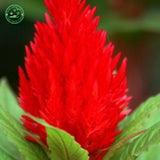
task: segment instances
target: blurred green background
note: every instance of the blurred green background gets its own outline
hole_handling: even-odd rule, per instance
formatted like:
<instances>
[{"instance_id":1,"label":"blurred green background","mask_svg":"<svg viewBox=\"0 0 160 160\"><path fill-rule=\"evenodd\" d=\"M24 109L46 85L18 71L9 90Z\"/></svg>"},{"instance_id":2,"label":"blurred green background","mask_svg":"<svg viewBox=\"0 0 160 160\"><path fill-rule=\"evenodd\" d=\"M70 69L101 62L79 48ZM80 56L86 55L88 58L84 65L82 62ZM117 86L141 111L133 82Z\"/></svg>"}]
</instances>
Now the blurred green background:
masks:
<instances>
[{"instance_id":1,"label":"blurred green background","mask_svg":"<svg viewBox=\"0 0 160 160\"><path fill-rule=\"evenodd\" d=\"M127 73L128 81L129 95L133 96L132 101L131 99L130 107L134 108L138 106L139 104L150 96L160 92L160 0L87 0L93 6L97 6L97 15L100 15L101 17L99 28L102 28L108 32L108 41L112 41L115 45L115 53L122 51L124 57L128 57L128 68ZM24 47L27 43L28 46L30 40L33 40L33 36L35 31L34 26L36 20L44 21L44 12L47 12L42 0L0 0L0 77L5 76L7 77L10 83L16 92L18 91L18 76L17 69L18 65L24 66L24 56L25 54ZM21 23L14 25L7 22L5 18L5 11L7 7L12 4L17 4L21 6L24 10L25 15L24 19Z\"/></svg>"}]
</instances>

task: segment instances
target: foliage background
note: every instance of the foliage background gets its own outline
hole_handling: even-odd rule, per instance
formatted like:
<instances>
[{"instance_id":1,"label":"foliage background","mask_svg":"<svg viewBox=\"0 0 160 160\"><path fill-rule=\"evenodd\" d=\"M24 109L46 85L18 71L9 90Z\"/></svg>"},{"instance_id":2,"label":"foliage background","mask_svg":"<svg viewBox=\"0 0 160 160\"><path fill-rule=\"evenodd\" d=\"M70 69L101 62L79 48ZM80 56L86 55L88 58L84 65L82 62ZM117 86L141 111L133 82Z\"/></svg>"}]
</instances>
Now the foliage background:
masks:
<instances>
[{"instance_id":1,"label":"foliage background","mask_svg":"<svg viewBox=\"0 0 160 160\"><path fill-rule=\"evenodd\" d=\"M137 107L139 104L150 96L159 92L160 92L160 23L160 0L88 0L88 3L90 3L94 6L98 6L97 15L100 15L101 17L99 28L107 29L108 35L108 40L113 42L115 45L115 53L122 51L123 55L128 58L128 68L127 72L129 89L129 95L133 96L130 106L133 108ZM34 24L36 20L44 21L44 13L46 10L42 0L0 0L0 77L6 76L14 89L17 93L18 80L17 67L19 65L23 66L24 62L24 57L25 53L24 49L24 45L28 45L30 40L33 40L33 36L35 31ZM5 9L11 4L19 4L24 9L25 15L24 20L20 24L14 25L8 23L5 18Z\"/></svg>"}]
</instances>

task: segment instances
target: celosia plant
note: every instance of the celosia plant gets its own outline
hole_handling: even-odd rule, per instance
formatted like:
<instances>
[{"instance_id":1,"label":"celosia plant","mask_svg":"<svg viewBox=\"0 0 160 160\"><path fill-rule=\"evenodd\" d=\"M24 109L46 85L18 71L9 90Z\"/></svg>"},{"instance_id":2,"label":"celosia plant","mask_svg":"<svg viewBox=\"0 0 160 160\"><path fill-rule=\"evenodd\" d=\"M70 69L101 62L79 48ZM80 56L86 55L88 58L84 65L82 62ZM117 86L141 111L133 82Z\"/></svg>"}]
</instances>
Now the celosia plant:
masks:
<instances>
[{"instance_id":1,"label":"celosia plant","mask_svg":"<svg viewBox=\"0 0 160 160\"><path fill-rule=\"evenodd\" d=\"M119 122L123 119L129 110L123 111L128 104L129 99L126 95L127 90L126 69L127 60L124 59L120 68L116 74L114 72L120 57L120 52L114 59L112 56L114 50L114 46L110 43L106 46L106 32L102 30L97 31L99 16L93 18L96 8L90 9L90 5L85 6L86 1L76 0L57 0L46 0L45 3L52 17L51 19L46 13L46 23L37 22L35 27L37 31L35 35L34 42L31 42L31 51L27 46L26 49L25 67L27 72L27 79L21 68L19 69L20 83L20 98L19 96L20 105L26 112L36 117L43 119L52 126L57 127L66 131L71 134L80 145L89 152L89 155L91 155L99 150L105 149L110 147L114 140L116 135L120 133L117 126ZM24 126L34 133L40 136L43 143L47 144L46 139L47 135L43 126L37 125L29 118L23 115Z\"/></svg>"},{"instance_id":2,"label":"celosia plant","mask_svg":"<svg viewBox=\"0 0 160 160\"><path fill-rule=\"evenodd\" d=\"M13 109L8 108L8 110L0 108L0 125L6 135L3 135L7 143L11 142L17 154L15 159L38 160L52 159L55 160L85 160L89 159L96 160L119 159L135 159L150 146L159 143L160 139L158 135L160 131L160 125L157 124L148 129L142 130L142 126L151 114L152 111L158 109L160 105L159 99L159 95L149 100L124 121L120 123L130 111L127 107L130 99L127 95L127 88L126 71L127 59L124 58L119 68L117 67L121 54L120 52L113 58L114 46L110 43L106 42L106 32L101 29L97 29L99 21L99 16L94 17L96 8L91 9L90 5L86 5L86 0L44 0L50 15L45 14L46 23L37 22L35 26L36 30L34 42L30 42L30 48L26 45L25 69L27 74L19 67L20 86L19 87L19 104L25 113L18 108L16 102L15 106L18 116L22 115L21 120L25 128L20 123L15 120L16 116L12 113ZM3 89L1 89L0 96L3 96ZM3 154L10 160L8 154L4 153ZM3 106L3 99L0 102ZM38 119L44 120L44 122Z\"/></svg>"}]
</instances>

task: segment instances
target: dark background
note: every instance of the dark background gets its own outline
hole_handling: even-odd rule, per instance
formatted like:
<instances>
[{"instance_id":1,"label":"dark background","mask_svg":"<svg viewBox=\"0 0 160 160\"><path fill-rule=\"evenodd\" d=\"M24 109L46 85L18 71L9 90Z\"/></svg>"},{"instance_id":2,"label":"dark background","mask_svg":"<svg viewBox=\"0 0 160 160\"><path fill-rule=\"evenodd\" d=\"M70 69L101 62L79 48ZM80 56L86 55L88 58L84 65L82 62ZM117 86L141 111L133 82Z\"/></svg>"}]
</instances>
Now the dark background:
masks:
<instances>
[{"instance_id":1,"label":"dark background","mask_svg":"<svg viewBox=\"0 0 160 160\"><path fill-rule=\"evenodd\" d=\"M88 3L90 3L94 6L98 6L97 15L100 15L101 17L99 28L102 28L108 32L108 40L113 42L115 45L115 53L122 51L123 55L128 58L128 68L127 73L128 81L129 95L133 96L133 99L131 100L130 107L134 108L138 106L139 104L150 96L160 92L160 0L88 0ZM17 92L18 82L18 76L17 69L18 65L24 66L24 56L25 54L24 47L27 43L28 46L30 40L33 40L34 33L35 31L34 26L35 20L44 21L44 13L46 10L42 0L0 0L0 77L5 76L9 81L15 92ZM19 4L24 10L25 15L24 19L21 23L17 24L11 24L6 21L5 16L5 11L10 4Z\"/></svg>"}]
</instances>

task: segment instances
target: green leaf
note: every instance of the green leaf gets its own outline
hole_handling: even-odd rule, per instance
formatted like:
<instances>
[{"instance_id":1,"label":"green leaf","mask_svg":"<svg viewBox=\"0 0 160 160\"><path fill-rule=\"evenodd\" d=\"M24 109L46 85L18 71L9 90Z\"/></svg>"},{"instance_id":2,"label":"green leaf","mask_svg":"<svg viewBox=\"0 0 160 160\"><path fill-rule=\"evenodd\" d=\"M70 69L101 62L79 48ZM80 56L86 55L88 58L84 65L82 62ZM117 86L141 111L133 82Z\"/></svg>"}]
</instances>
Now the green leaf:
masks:
<instances>
[{"instance_id":1,"label":"green leaf","mask_svg":"<svg viewBox=\"0 0 160 160\"><path fill-rule=\"evenodd\" d=\"M29 141L24 138L25 137L25 133L21 130L24 128L22 124L19 122L17 120L1 107L0 108L0 126L2 129L2 130L10 142L14 144L14 145L24 158L24 160L49 160L48 156L46 154L42 148L41 147L41 146L35 143ZM21 157L18 159L21 160Z\"/></svg>"},{"instance_id":2,"label":"green leaf","mask_svg":"<svg viewBox=\"0 0 160 160\"><path fill-rule=\"evenodd\" d=\"M160 108L157 108L159 109L155 111L157 112L153 112L147 121L147 123L145 123L142 127L142 129L146 129L152 126L158 122L160 121Z\"/></svg>"},{"instance_id":3,"label":"green leaf","mask_svg":"<svg viewBox=\"0 0 160 160\"><path fill-rule=\"evenodd\" d=\"M61 131L55 128L51 128L47 127L47 140L49 147L49 148L51 151L51 159L53 160L57 159L55 160L87 160L89 159L87 151L81 148L79 144L75 142L74 138L70 135L63 131Z\"/></svg>"},{"instance_id":4,"label":"green leaf","mask_svg":"<svg viewBox=\"0 0 160 160\"><path fill-rule=\"evenodd\" d=\"M148 152L143 153L140 157L137 158L137 160L149 160L151 159L156 160L160 160L160 151L159 153L160 149L160 143L158 146L154 146L149 148ZM151 126L159 121L160 121L160 108L159 110L153 113L147 122L143 127L143 128L147 128L151 127Z\"/></svg>"},{"instance_id":5,"label":"green leaf","mask_svg":"<svg viewBox=\"0 0 160 160\"><path fill-rule=\"evenodd\" d=\"M9 158L8 159L19 160L22 159L22 156L15 146L9 141L2 131L0 131L0 154L2 158L3 157L2 155L6 156L7 157ZM5 159L2 160L6 160L7 158ZM1 158L0 159L1 160Z\"/></svg>"},{"instance_id":6,"label":"green leaf","mask_svg":"<svg viewBox=\"0 0 160 160\"><path fill-rule=\"evenodd\" d=\"M121 131L122 129L122 133L116 137L116 140L112 145L110 149L104 157L104 160L106 160L113 155L113 149L114 151L114 157L112 158L113 160L119 157L119 156L123 150L126 146L129 140L131 140L131 138L127 141L125 141L123 140L127 137L139 132L143 129L149 128L151 126L157 122L156 118L155 120L154 117L152 121L149 121L150 116L153 114L153 116L156 112L154 111L159 111L160 113L160 94L150 98L143 103L130 115L123 121L120 123L119 128ZM150 122L148 126L144 127L147 123L148 121ZM124 141L125 142L123 144L119 145L119 143ZM159 118L158 116L159 121L160 121L160 116ZM132 136L133 139L134 136ZM116 148L117 150L114 149ZM117 149L118 148L120 149Z\"/></svg>"},{"instance_id":7,"label":"green leaf","mask_svg":"<svg viewBox=\"0 0 160 160\"><path fill-rule=\"evenodd\" d=\"M9 85L8 84L7 80L4 78L3 77L0 81L0 104L1 106L6 108L7 111L8 109L8 111L15 119L20 120L22 114L24 114L23 110L19 107L17 99L15 95L12 91Z\"/></svg>"},{"instance_id":8,"label":"green leaf","mask_svg":"<svg viewBox=\"0 0 160 160\"><path fill-rule=\"evenodd\" d=\"M149 148L147 152L142 153L137 159L138 160L160 160L160 144L156 146L154 146Z\"/></svg>"},{"instance_id":9,"label":"green leaf","mask_svg":"<svg viewBox=\"0 0 160 160\"><path fill-rule=\"evenodd\" d=\"M160 94L157 95L152 97L147 100L143 103L129 116L119 125L119 129L123 131L118 137L117 135L117 141L126 137L141 130L143 127L147 122L152 114L160 109ZM151 125L152 126L154 124L153 120ZM159 119L160 121L160 118Z\"/></svg>"},{"instance_id":10,"label":"green leaf","mask_svg":"<svg viewBox=\"0 0 160 160\"><path fill-rule=\"evenodd\" d=\"M46 127L47 135L47 143L51 152L50 155L51 160L87 160L89 159L87 151L81 148L80 144L79 144L75 141L74 137L69 134L66 132L62 130L51 126L44 122L45 121L39 120L34 118L34 120L35 120L40 123ZM32 116L31 118L33 118Z\"/></svg>"},{"instance_id":11,"label":"green leaf","mask_svg":"<svg viewBox=\"0 0 160 160\"><path fill-rule=\"evenodd\" d=\"M146 131L147 130L143 130L139 132L138 132L126 137L122 140L118 142L110 147L108 152L107 152L103 158L103 160L107 160L114 159L112 160L117 159L119 159L119 153L120 155L122 151L123 153L123 151L126 146L123 144L125 144L132 139L133 139L133 137L137 136L142 133ZM118 148L118 152L117 150Z\"/></svg>"},{"instance_id":12,"label":"green leaf","mask_svg":"<svg viewBox=\"0 0 160 160\"><path fill-rule=\"evenodd\" d=\"M15 159L9 155L4 152L4 151L0 149L0 160L17 160Z\"/></svg>"},{"instance_id":13,"label":"green leaf","mask_svg":"<svg viewBox=\"0 0 160 160\"><path fill-rule=\"evenodd\" d=\"M119 157L119 160L134 160L140 156L143 152L147 151L149 147L158 145L159 143L160 145L160 122L157 123L151 127L145 132L138 136L137 138L133 139L133 141L125 146L124 150L121 153Z\"/></svg>"}]
</instances>

